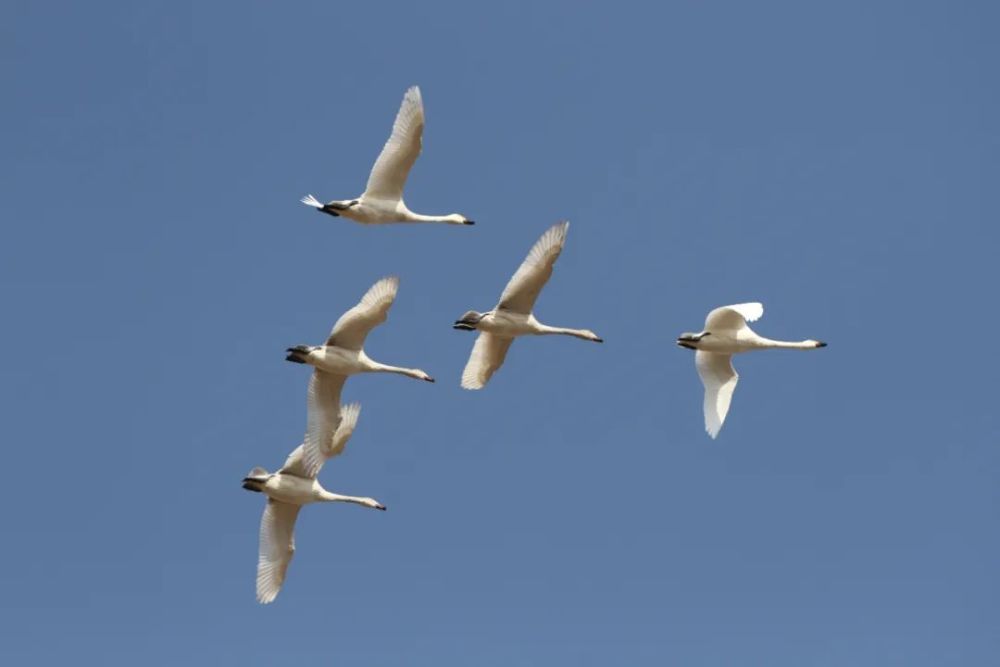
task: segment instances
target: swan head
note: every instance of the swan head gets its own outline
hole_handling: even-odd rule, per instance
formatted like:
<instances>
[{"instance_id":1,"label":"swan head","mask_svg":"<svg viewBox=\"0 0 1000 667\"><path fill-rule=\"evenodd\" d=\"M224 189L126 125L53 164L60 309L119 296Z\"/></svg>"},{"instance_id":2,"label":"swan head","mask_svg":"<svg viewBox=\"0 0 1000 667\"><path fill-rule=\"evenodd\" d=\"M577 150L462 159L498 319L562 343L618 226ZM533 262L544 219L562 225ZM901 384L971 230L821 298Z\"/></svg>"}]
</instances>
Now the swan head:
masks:
<instances>
[{"instance_id":1,"label":"swan head","mask_svg":"<svg viewBox=\"0 0 1000 667\"><path fill-rule=\"evenodd\" d=\"M475 221L472 220L461 214L457 213L446 215L443 220L451 224L466 225L474 225Z\"/></svg>"},{"instance_id":2,"label":"swan head","mask_svg":"<svg viewBox=\"0 0 1000 667\"><path fill-rule=\"evenodd\" d=\"M375 509L383 511L387 510L386 506L380 503L372 498L365 498L363 501L365 506Z\"/></svg>"},{"instance_id":3,"label":"swan head","mask_svg":"<svg viewBox=\"0 0 1000 667\"><path fill-rule=\"evenodd\" d=\"M694 350L698 349L698 342L703 338L710 335L710 332L692 333L688 332L680 335L676 341L677 345L685 348Z\"/></svg>"},{"instance_id":4,"label":"swan head","mask_svg":"<svg viewBox=\"0 0 1000 667\"><path fill-rule=\"evenodd\" d=\"M464 330L476 330L478 324L486 314L471 310L464 314L453 324L453 328Z\"/></svg>"}]
</instances>

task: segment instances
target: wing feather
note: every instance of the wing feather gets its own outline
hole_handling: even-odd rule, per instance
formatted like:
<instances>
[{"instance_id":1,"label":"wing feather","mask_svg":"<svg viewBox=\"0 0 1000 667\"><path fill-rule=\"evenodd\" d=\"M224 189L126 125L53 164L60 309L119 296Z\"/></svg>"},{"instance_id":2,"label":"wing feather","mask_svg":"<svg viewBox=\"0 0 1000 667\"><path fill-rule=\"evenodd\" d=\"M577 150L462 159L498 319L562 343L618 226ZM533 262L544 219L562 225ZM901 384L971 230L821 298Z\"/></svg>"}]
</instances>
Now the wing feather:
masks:
<instances>
[{"instance_id":1,"label":"wing feather","mask_svg":"<svg viewBox=\"0 0 1000 667\"><path fill-rule=\"evenodd\" d=\"M705 330L709 331L732 330L737 330L746 326L747 322L754 322L763 315L763 305L758 302L752 302L725 306L714 309L708 314L705 324Z\"/></svg>"},{"instance_id":2,"label":"wing feather","mask_svg":"<svg viewBox=\"0 0 1000 667\"><path fill-rule=\"evenodd\" d=\"M333 439L343 420L340 403L340 395L347 377L326 372L316 369L311 377L307 394L307 428L303 443L289 454L280 472L308 479L314 479L330 454Z\"/></svg>"},{"instance_id":3,"label":"wing feather","mask_svg":"<svg viewBox=\"0 0 1000 667\"><path fill-rule=\"evenodd\" d=\"M531 312L540 292L551 276L554 264L561 252L564 245L569 226L569 221L562 221L548 229L533 246L525 259L507 285L501 297L498 307L513 312L527 314Z\"/></svg>"},{"instance_id":4,"label":"wing feather","mask_svg":"<svg viewBox=\"0 0 1000 667\"><path fill-rule=\"evenodd\" d=\"M503 363L513 338L500 336L487 332L481 332L476 341L462 375L461 386L466 389L481 389Z\"/></svg>"},{"instance_id":5,"label":"wing feather","mask_svg":"<svg viewBox=\"0 0 1000 667\"><path fill-rule=\"evenodd\" d=\"M388 276L377 281L362 298L360 302L342 315L335 324L326 342L327 346L335 346L352 350L360 350L369 332L376 326L384 322L398 291L399 279L395 276Z\"/></svg>"},{"instance_id":6,"label":"wing feather","mask_svg":"<svg viewBox=\"0 0 1000 667\"><path fill-rule=\"evenodd\" d=\"M421 152L422 142L422 134L425 120L421 94L417 85L407 89L394 123L391 135L384 146L371 171L363 197L382 200L397 201L402 199L404 186L410 170Z\"/></svg>"},{"instance_id":7,"label":"wing feather","mask_svg":"<svg viewBox=\"0 0 1000 667\"><path fill-rule=\"evenodd\" d=\"M259 539L259 552L256 582L256 591L257 601L263 604L271 603L280 591L289 565L294 553L294 528L300 506L268 499L261 521Z\"/></svg>"},{"instance_id":8,"label":"wing feather","mask_svg":"<svg viewBox=\"0 0 1000 667\"><path fill-rule=\"evenodd\" d=\"M714 439L718 434L728 413L733 393L736 387L739 377L732 365L732 355L698 350L695 355L696 366L705 390L703 407L706 432Z\"/></svg>"}]
</instances>

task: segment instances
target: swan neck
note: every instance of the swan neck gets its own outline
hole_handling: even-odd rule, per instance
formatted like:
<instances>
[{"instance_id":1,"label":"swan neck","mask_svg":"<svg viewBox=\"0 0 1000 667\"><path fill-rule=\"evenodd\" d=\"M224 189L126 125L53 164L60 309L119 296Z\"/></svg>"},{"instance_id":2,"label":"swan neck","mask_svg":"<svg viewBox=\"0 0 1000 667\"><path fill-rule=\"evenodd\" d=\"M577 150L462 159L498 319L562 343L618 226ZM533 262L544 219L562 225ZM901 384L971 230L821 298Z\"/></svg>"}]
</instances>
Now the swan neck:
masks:
<instances>
[{"instance_id":1,"label":"swan neck","mask_svg":"<svg viewBox=\"0 0 1000 667\"><path fill-rule=\"evenodd\" d=\"M543 335L566 335L584 339L589 339L589 336L581 330L561 327L554 327L539 323L537 325L538 334Z\"/></svg>"},{"instance_id":2,"label":"swan neck","mask_svg":"<svg viewBox=\"0 0 1000 667\"><path fill-rule=\"evenodd\" d=\"M369 371L372 372L385 372L398 374L417 379L423 379L420 373L414 369L393 366L371 361Z\"/></svg>"},{"instance_id":3,"label":"swan neck","mask_svg":"<svg viewBox=\"0 0 1000 667\"><path fill-rule=\"evenodd\" d=\"M323 502L344 502L367 506L369 504L367 498L336 494L322 489L320 491L320 500Z\"/></svg>"},{"instance_id":4,"label":"swan neck","mask_svg":"<svg viewBox=\"0 0 1000 667\"><path fill-rule=\"evenodd\" d=\"M799 341L781 341L758 337L758 346L762 348L779 349L816 349L816 342L811 340Z\"/></svg>"},{"instance_id":5,"label":"swan neck","mask_svg":"<svg viewBox=\"0 0 1000 667\"><path fill-rule=\"evenodd\" d=\"M408 211L406 217L409 222L441 223L450 224L463 224L463 220L457 219L462 217L455 214L447 215L426 215L415 213Z\"/></svg>"}]
</instances>

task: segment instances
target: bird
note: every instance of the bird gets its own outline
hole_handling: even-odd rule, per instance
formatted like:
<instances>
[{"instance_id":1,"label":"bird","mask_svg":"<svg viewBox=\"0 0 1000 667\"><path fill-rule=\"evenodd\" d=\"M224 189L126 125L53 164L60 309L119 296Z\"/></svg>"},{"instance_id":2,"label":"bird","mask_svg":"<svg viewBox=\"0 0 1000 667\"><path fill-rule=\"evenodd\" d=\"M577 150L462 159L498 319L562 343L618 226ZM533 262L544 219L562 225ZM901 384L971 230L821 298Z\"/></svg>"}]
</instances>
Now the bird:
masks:
<instances>
[{"instance_id":1,"label":"bird","mask_svg":"<svg viewBox=\"0 0 1000 667\"><path fill-rule=\"evenodd\" d=\"M399 367L379 363L369 358L362 349L366 337L373 328L386 320L387 313L397 293L399 281L394 275L380 279L372 286L357 305L345 312L337 321L324 344L316 346L298 345L286 349L286 361L311 365L332 375L329 383L339 383L337 390L338 394L347 377L358 373L379 372L395 373L434 383L433 378L423 370Z\"/></svg>"},{"instance_id":2,"label":"bird","mask_svg":"<svg viewBox=\"0 0 1000 667\"><path fill-rule=\"evenodd\" d=\"M733 368L732 361L733 354L765 349L815 349L828 346L826 342L811 339L797 342L778 341L765 338L754 332L746 323L755 321L763 315L763 305L757 301L719 307L711 311L706 318L703 332L697 333L682 333L677 340L677 345L695 351L695 364L705 390L703 407L706 431L711 438L716 438L726 417L739 376Z\"/></svg>"},{"instance_id":3,"label":"bird","mask_svg":"<svg viewBox=\"0 0 1000 667\"><path fill-rule=\"evenodd\" d=\"M403 201L403 192L409 172L421 152L423 127L425 120L421 93L419 87L413 86L407 90L394 123L391 135L371 170L365 192L356 198L347 200L333 200L324 204L310 194L300 199L303 204L335 217L341 216L365 224L408 223L442 223L460 225L474 225L474 221L459 213L444 215L425 215L411 212Z\"/></svg>"},{"instance_id":4,"label":"bird","mask_svg":"<svg viewBox=\"0 0 1000 667\"><path fill-rule=\"evenodd\" d=\"M554 264L562 250L569 227L569 221L561 221L547 230L535 244L502 293L499 303L493 310L483 313L468 311L452 324L455 329L480 331L462 375L461 387L471 390L481 389L503 363L513 339L520 336L557 334L568 335L602 344L603 340L591 330L553 327L542 324L534 317L533 308L540 292L551 276Z\"/></svg>"},{"instance_id":5,"label":"bird","mask_svg":"<svg viewBox=\"0 0 1000 667\"><path fill-rule=\"evenodd\" d=\"M294 527L301 506L317 502L348 502L383 511L387 507L373 498L341 495L330 492L321 486L316 477L325 460L341 454L356 425L361 406L356 403L344 406L330 400L339 397L339 389L324 372L316 370L309 384L307 430L304 442L291 452L281 469L272 474L260 467L253 468L243 480L242 487L247 490L266 494L267 501L260 525L258 562L256 581L256 600L263 605L273 602L279 593L295 550Z\"/></svg>"}]
</instances>

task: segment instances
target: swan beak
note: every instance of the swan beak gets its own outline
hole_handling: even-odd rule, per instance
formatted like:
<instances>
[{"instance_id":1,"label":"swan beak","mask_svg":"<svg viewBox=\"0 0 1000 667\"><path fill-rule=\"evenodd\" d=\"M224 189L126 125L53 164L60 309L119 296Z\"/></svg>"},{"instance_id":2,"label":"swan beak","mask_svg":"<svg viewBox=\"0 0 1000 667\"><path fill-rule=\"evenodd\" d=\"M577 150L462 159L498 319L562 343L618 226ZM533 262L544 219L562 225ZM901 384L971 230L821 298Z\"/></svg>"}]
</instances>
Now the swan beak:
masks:
<instances>
[{"instance_id":1,"label":"swan beak","mask_svg":"<svg viewBox=\"0 0 1000 667\"><path fill-rule=\"evenodd\" d=\"M822 348L827 346L828 344L825 342L821 341L817 341L816 347L818 348Z\"/></svg>"},{"instance_id":2,"label":"swan beak","mask_svg":"<svg viewBox=\"0 0 1000 667\"><path fill-rule=\"evenodd\" d=\"M471 325L465 321L459 320L454 323L453 326L454 329L464 330L468 330L472 331L476 329Z\"/></svg>"},{"instance_id":3,"label":"swan beak","mask_svg":"<svg viewBox=\"0 0 1000 667\"><path fill-rule=\"evenodd\" d=\"M387 511L387 507L385 505L381 504L377 504L375 508L375 509L383 511Z\"/></svg>"},{"instance_id":4,"label":"swan beak","mask_svg":"<svg viewBox=\"0 0 1000 667\"><path fill-rule=\"evenodd\" d=\"M466 218L463 222L464 225L474 225L476 224L475 221L467 219Z\"/></svg>"},{"instance_id":5,"label":"swan beak","mask_svg":"<svg viewBox=\"0 0 1000 667\"><path fill-rule=\"evenodd\" d=\"M593 341L599 343L603 343L604 341L604 339L599 337L597 337L593 339Z\"/></svg>"},{"instance_id":6,"label":"swan beak","mask_svg":"<svg viewBox=\"0 0 1000 667\"><path fill-rule=\"evenodd\" d=\"M435 379L433 377L429 376L422 378L426 381L431 383L435 383Z\"/></svg>"}]
</instances>

